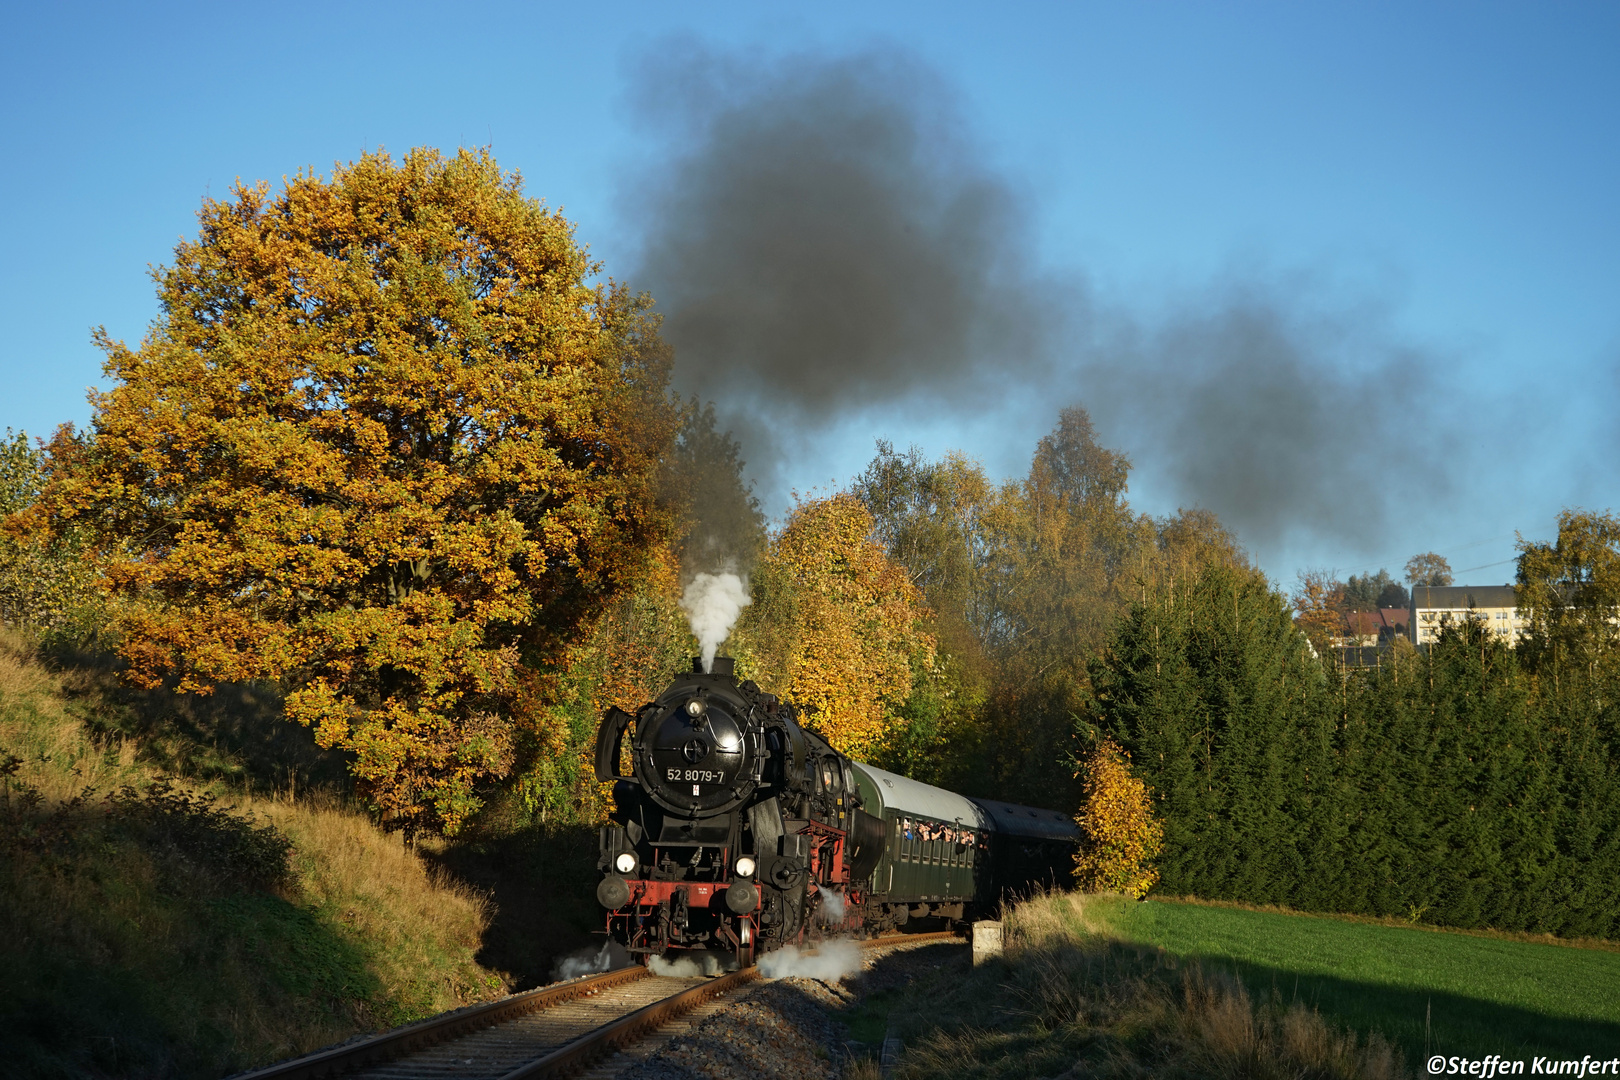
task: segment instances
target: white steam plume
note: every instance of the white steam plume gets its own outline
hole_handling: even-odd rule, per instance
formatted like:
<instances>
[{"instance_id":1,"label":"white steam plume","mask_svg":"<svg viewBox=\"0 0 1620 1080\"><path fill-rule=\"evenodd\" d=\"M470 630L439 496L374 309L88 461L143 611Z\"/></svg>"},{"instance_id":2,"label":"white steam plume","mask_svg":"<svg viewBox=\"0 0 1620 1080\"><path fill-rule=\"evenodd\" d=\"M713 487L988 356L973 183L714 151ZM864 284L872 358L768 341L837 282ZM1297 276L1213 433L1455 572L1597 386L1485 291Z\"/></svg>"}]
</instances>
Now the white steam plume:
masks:
<instances>
[{"instance_id":1,"label":"white steam plume","mask_svg":"<svg viewBox=\"0 0 1620 1080\"><path fill-rule=\"evenodd\" d=\"M688 956L679 956L672 960L657 956L651 957L648 967L655 976L689 978L711 976L736 969L736 963L733 957L706 952Z\"/></svg>"},{"instance_id":2,"label":"white steam plume","mask_svg":"<svg viewBox=\"0 0 1620 1080\"><path fill-rule=\"evenodd\" d=\"M552 969L552 980L565 980L612 970L629 965L631 961L628 953L616 942L603 942L600 949L583 948L557 960Z\"/></svg>"},{"instance_id":3,"label":"white steam plume","mask_svg":"<svg viewBox=\"0 0 1620 1080\"><path fill-rule=\"evenodd\" d=\"M798 977L814 979L826 982L837 981L859 970L862 965L862 951L859 945L846 940L834 940L821 943L816 951L802 953L794 946L789 945L768 954L757 961L760 972L767 979Z\"/></svg>"},{"instance_id":4,"label":"white steam plume","mask_svg":"<svg viewBox=\"0 0 1620 1080\"><path fill-rule=\"evenodd\" d=\"M846 908L846 902L843 895L824 886L817 885L823 901L818 913L819 920L827 925L837 925L844 920Z\"/></svg>"},{"instance_id":5,"label":"white steam plume","mask_svg":"<svg viewBox=\"0 0 1620 1080\"><path fill-rule=\"evenodd\" d=\"M724 572L716 574L698 573L686 587L680 606L688 616L692 632L699 642L703 669L709 671L719 645L726 640L742 609L752 603L742 579L736 573Z\"/></svg>"}]
</instances>

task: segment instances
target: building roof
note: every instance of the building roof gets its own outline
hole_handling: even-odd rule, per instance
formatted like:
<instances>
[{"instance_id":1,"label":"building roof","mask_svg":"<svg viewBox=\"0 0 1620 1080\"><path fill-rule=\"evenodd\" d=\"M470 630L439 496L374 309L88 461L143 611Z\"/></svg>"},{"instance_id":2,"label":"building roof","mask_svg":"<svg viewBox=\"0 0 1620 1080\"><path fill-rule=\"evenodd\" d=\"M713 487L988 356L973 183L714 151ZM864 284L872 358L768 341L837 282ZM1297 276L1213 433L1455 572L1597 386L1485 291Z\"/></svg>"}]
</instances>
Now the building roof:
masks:
<instances>
[{"instance_id":1,"label":"building roof","mask_svg":"<svg viewBox=\"0 0 1620 1080\"><path fill-rule=\"evenodd\" d=\"M1349 633L1357 635L1366 635L1378 633L1384 625L1378 612L1360 611L1347 613L1345 617L1346 627Z\"/></svg>"},{"instance_id":2,"label":"building roof","mask_svg":"<svg viewBox=\"0 0 1620 1080\"><path fill-rule=\"evenodd\" d=\"M1471 608L1511 608L1517 606L1516 590L1512 585L1464 586L1417 586L1411 588L1413 609L1426 609L1459 610Z\"/></svg>"},{"instance_id":3,"label":"building roof","mask_svg":"<svg viewBox=\"0 0 1620 1080\"><path fill-rule=\"evenodd\" d=\"M1376 611L1352 612L1345 616L1346 627L1350 633L1358 635L1378 634L1386 630L1393 632L1398 628L1403 628L1408 621L1409 611L1404 608L1383 608Z\"/></svg>"}]
</instances>

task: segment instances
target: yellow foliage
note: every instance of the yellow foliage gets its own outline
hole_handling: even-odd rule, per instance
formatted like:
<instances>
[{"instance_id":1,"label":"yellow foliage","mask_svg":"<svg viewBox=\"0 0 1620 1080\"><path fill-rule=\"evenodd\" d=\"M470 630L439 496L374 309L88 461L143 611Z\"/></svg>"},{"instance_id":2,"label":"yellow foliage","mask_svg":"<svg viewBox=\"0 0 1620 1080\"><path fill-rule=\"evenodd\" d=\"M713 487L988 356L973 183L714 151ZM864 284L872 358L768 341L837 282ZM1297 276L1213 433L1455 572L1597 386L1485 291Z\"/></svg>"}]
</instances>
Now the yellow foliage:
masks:
<instances>
[{"instance_id":1,"label":"yellow foliage","mask_svg":"<svg viewBox=\"0 0 1620 1080\"><path fill-rule=\"evenodd\" d=\"M910 695L914 660L927 669L933 665L934 640L925 629L926 609L905 568L890 558L873 538L873 519L859 499L845 492L831 497L800 503L771 543L755 574L756 580L792 592L777 672L761 671L757 677L786 700L810 712L806 723L843 752L859 758L870 754L887 736L893 709ZM759 610L769 614L773 605L767 602Z\"/></svg>"},{"instance_id":2,"label":"yellow foliage","mask_svg":"<svg viewBox=\"0 0 1620 1080\"><path fill-rule=\"evenodd\" d=\"M1344 587L1324 571L1307 571L1300 574L1300 589L1294 599L1296 612L1295 623L1319 653L1327 653L1334 639L1343 634L1344 618L1340 611L1344 601Z\"/></svg>"},{"instance_id":3,"label":"yellow foliage","mask_svg":"<svg viewBox=\"0 0 1620 1080\"><path fill-rule=\"evenodd\" d=\"M596 270L565 220L532 199L486 154L415 150L398 163L380 152L335 169L330 180L301 173L274 199L266 185L236 187L227 201L204 200L198 239L179 244L174 265L156 272L163 314L137 350L100 335L113 388L95 396L94 439L57 438L37 515L59 534L83 527L100 534L100 569L112 591L134 601L123 615L123 652L134 680L151 686L176 673L181 691L206 692L217 682L291 677L288 716L315 729L321 744L354 751L356 778L386 821L405 830L454 830L479 804L473 784L510 768L513 717L537 692L518 659L552 661L636 575L672 525L656 496L657 463L673 437L677 414L664 393L668 367L644 302L586 284Z\"/></svg>"},{"instance_id":4,"label":"yellow foliage","mask_svg":"<svg viewBox=\"0 0 1620 1080\"><path fill-rule=\"evenodd\" d=\"M5 528L3 520L32 506L44 481L45 453L30 446L24 433L10 433L0 444L0 621L38 633L93 631L105 617L96 587L93 565L85 558L84 539L77 531L57 538L18 528Z\"/></svg>"},{"instance_id":5,"label":"yellow foliage","mask_svg":"<svg viewBox=\"0 0 1620 1080\"><path fill-rule=\"evenodd\" d=\"M1141 898L1158 880L1158 872L1150 865L1162 849L1163 828L1153 815L1147 786L1130 773L1128 755L1116 744L1105 738L1093 751L1080 773L1084 780L1084 802L1075 819L1082 832L1082 844L1076 856L1075 880L1087 892L1114 892Z\"/></svg>"}]
</instances>

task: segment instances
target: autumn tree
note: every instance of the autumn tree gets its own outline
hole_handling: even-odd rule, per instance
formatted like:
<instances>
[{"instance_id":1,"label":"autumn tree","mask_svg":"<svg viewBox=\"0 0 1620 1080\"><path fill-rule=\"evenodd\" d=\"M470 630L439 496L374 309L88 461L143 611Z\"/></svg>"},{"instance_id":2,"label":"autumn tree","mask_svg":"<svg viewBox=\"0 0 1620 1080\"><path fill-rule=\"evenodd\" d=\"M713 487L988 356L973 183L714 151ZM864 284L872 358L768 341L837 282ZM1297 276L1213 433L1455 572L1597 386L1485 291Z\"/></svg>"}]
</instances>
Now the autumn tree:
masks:
<instances>
[{"instance_id":1,"label":"autumn tree","mask_svg":"<svg viewBox=\"0 0 1620 1080\"><path fill-rule=\"evenodd\" d=\"M1088 663L1100 651L1116 618L1162 578L1193 575L1209 564L1247 566L1247 556L1211 511L1193 508L1156 522L1133 511L1125 498L1130 461L1101 444L1085 409L1063 409L1054 430L1038 441L1027 478L996 485L978 464L956 453L931 462L915 449L900 455L886 442L853 488L876 520L875 536L925 592L939 649L937 683L920 687L905 707L918 718L911 730L948 733L948 738L893 766L964 791L1055 806L1070 805L1080 795L1073 782L1072 716L1088 695Z\"/></svg>"},{"instance_id":2,"label":"autumn tree","mask_svg":"<svg viewBox=\"0 0 1620 1080\"><path fill-rule=\"evenodd\" d=\"M872 536L874 519L852 494L841 493L799 503L769 545L752 575L753 600L739 628L735 648L744 671L766 688L807 711L807 723L843 752L865 760L880 751L895 725L897 711L913 692L914 675L933 667L934 639L928 634L922 598L903 566L890 558Z\"/></svg>"},{"instance_id":3,"label":"autumn tree","mask_svg":"<svg viewBox=\"0 0 1620 1080\"><path fill-rule=\"evenodd\" d=\"M1559 514L1557 539L1551 544L1519 540L1517 602L1529 616L1525 645L1534 669L1594 673L1620 639L1620 519L1610 512L1566 510Z\"/></svg>"},{"instance_id":4,"label":"autumn tree","mask_svg":"<svg viewBox=\"0 0 1620 1080\"><path fill-rule=\"evenodd\" d=\"M876 456L851 488L874 519L874 538L905 568L939 617L947 635L962 651L973 651L993 633L997 560L996 531L989 522L1004 495L976 462L957 452L948 453L938 461L928 461L917 448L898 454L887 441L878 440Z\"/></svg>"},{"instance_id":5,"label":"autumn tree","mask_svg":"<svg viewBox=\"0 0 1620 1080\"><path fill-rule=\"evenodd\" d=\"M1153 812L1151 796L1146 784L1130 772L1129 755L1110 739L1101 738L1084 760L1079 774L1083 787L1083 803L1074 818L1081 831L1081 842L1076 854L1075 881L1083 891L1120 893L1141 898L1160 880L1153 863L1163 847L1163 828Z\"/></svg>"},{"instance_id":6,"label":"autumn tree","mask_svg":"<svg viewBox=\"0 0 1620 1080\"><path fill-rule=\"evenodd\" d=\"M1309 570L1298 573L1298 589L1293 598L1296 625L1319 653L1324 654L1331 648L1335 640L1345 635L1345 585L1336 579L1330 572L1322 570Z\"/></svg>"},{"instance_id":7,"label":"autumn tree","mask_svg":"<svg viewBox=\"0 0 1620 1080\"><path fill-rule=\"evenodd\" d=\"M900 722L876 763L911 777L959 790L982 782L982 750L990 734L983 725L983 707L996 679L990 647L1002 579L1001 531L992 525L1011 486L992 483L979 463L953 451L932 462L916 448L898 454L888 442L879 440L876 456L851 489L874 517L874 537L905 569L928 603L928 630L937 643L933 668L917 674L912 693L900 711Z\"/></svg>"},{"instance_id":8,"label":"autumn tree","mask_svg":"<svg viewBox=\"0 0 1620 1080\"><path fill-rule=\"evenodd\" d=\"M1405 567L1406 580L1410 586L1450 586L1453 581L1452 571L1447 560L1442 556L1432 551L1413 556L1407 563Z\"/></svg>"},{"instance_id":9,"label":"autumn tree","mask_svg":"<svg viewBox=\"0 0 1620 1080\"><path fill-rule=\"evenodd\" d=\"M93 630L104 617L94 585L94 569L84 558L85 538L82 530L69 530L58 536L27 528L22 515L33 507L45 482L46 454L30 443L24 432L9 432L0 443L0 521L11 521L11 528L0 529L0 622L35 634L80 636Z\"/></svg>"},{"instance_id":10,"label":"autumn tree","mask_svg":"<svg viewBox=\"0 0 1620 1080\"><path fill-rule=\"evenodd\" d=\"M1088 662L1102 646L1116 617L1128 607L1133 583L1152 575L1157 558L1157 531L1152 520L1133 511L1126 499L1130 463L1124 455L1102 446L1085 409L1064 408L1054 429L1038 441L1027 478L1009 491L987 523L995 533L1000 562L990 645L1001 675L989 709L1002 717L990 746L993 772L1010 783L1012 797L1042 805L1074 804L1072 717L1086 696Z\"/></svg>"},{"instance_id":11,"label":"autumn tree","mask_svg":"<svg viewBox=\"0 0 1620 1080\"><path fill-rule=\"evenodd\" d=\"M587 282L598 272L564 219L526 195L487 153L417 150L397 163L381 151L335 169L329 179L301 172L275 196L263 182L202 204L198 237L178 244L173 265L154 271L162 311L138 349L98 333L112 390L95 396L92 439L57 436L36 517L57 533L88 528L109 590L126 599L121 648L133 680L200 693L225 680L287 679L289 717L314 728L321 745L352 750L356 776L384 820L397 829L455 829L478 804L474 783L509 770L516 726L543 715L547 689L540 675L576 632L643 570L649 549L668 538L669 516L657 500L657 468L677 422L665 392L668 362L643 301Z\"/></svg>"}]
</instances>

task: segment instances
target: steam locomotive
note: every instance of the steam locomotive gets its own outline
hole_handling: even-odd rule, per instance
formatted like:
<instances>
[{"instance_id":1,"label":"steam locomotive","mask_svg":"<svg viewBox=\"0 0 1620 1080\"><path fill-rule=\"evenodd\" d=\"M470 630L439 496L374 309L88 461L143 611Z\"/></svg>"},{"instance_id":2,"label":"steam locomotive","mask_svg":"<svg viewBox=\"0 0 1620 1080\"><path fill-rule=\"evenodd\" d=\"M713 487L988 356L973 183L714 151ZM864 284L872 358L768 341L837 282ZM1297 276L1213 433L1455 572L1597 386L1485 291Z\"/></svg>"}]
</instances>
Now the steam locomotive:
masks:
<instances>
[{"instance_id":1,"label":"steam locomotive","mask_svg":"<svg viewBox=\"0 0 1620 1080\"><path fill-rule=\"evenodd\" d=\"M633 715L614 707L605 713L595 745L595 776L612 784L616 812L600 833L598 900L606 911L607 934L642 959L682 949L729 953L743 966L769 950L834 934L881 932L917 919L959 921L992 909L1008 893L1068 879L1080 833L1064 813L966 797L853 761L801 724L797 709L736 676L731 658L716 657L707 673L700 662ZM631 774L618 772L627 735Z\"/></svg>"}]
</instances>

